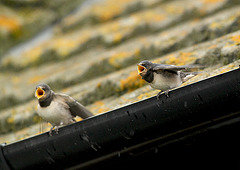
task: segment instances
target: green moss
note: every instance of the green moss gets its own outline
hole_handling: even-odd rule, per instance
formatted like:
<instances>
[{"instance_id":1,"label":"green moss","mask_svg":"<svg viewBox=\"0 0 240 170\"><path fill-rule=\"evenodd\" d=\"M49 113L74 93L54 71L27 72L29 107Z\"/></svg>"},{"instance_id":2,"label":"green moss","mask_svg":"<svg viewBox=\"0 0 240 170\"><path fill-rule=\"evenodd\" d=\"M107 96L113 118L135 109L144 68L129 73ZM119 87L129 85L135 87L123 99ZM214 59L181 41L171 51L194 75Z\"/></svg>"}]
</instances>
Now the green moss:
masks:
<instances>
[{"instance_id":1,"label":"green moss","mask_svg":"<svg viewBox=\"0 0 240 170\"><path fill-rule=\"evenodd\" d=\"M78 47L74 50L67 56L64 58L68 58L77 55L75 54L80 54L80 53L89 49L95 47L100 44L102 44L102 40L100 36L96 36L96 37L89 38L89 39Z\"/></svg>"},{"instance_id":2,"label":"green moss","mask_svg":"<svg viewBox=\"0 0 240 170\"><path fill-rule=\"evenodd\" d=\"M101 61L94 64L90 67L84 73L81 77L79 81L83 81L88 79L88 80L93 78L101 76L111 72L113 72L117 70L118 70L118 69L108 63L107 59L105 59Z\"/></svg>"},{"instance_id":3,"label":"green moss","mask_svg":"<svg viewBox=\"0 0 240 170\"><path fill-rule=\"evenodd\" d=\"M34 66L38 67L39 65L44 64L48 62L54 61L58 59L59 57L59 56L56 52L56 51L52 49L48 49L44 51L41 55L35 62L36 63L28 63L31 64L27 66L29 67L30 66Z\"/></svg>"},{"instance_id":4,"label":"green moss","mask_svg":"<svg viewBox=\"0 0 240 170\"><path fill-rule=\"evenodd\" d=\"M21 71L23 68L19 66L17 66L12 63L9 63L5 65L1 65L0 68L1 73L2 72L6 72L10 71L15 72Z\"/></svg>"},{"instance_id":5,"label":"green moss","mask_svg":"<svg viewBox=\"0 0 240 170\"><path fill-rule=\"evenodd\" d=\"M84 96L82 100L80 100L80 103L84 104L82 105L87 105L99 100L112 96L118 94L119 90L119 87L115 84L113 82L106 80L108 81L106 81L102 83L97 85L96 89L92 92L89 93Z\"/></svg>"},{"instance_id":6,"label":"green moss","mask_svg":"<svg viewBox=\"0 0 240 170\"><path fill-rule=\"evenodd\" d=\"M198 64L208 66L212 66L218 64L226 65L234 61L239 59L240 57L240 50L235 50L226 54L222 54L221 52L221 48L216 48L214 49L210 49L204 56L200 58L195 61L195 64Z\"/></svg>"},{"instance_id":7,"label":"green moss","mask_svg":"<svg viewBox=\"0 0 240 170\"><path fill-rule=\"evenodd\" d=\"M9 97L2 98L0 101L0 110L3 109L13 106L20 103L22 101L17 100L14 96L7 96Z\"/></svg>"},{"instance_id":8,"label":"green moss","mask_svg":"<svg viewBox=\"0 0 240 170\"><path fill-rule=\"evenodd\" d=\"M29 126L33 124L41 122L42 119L35 113L33 113L32 116L28 117L24 119L20 118L19 120L17 119L15 119L15 117L11 115L0 121L0 134L3 134L15 131L19 131L19 130Z\"/></svg>"}]
</instances>

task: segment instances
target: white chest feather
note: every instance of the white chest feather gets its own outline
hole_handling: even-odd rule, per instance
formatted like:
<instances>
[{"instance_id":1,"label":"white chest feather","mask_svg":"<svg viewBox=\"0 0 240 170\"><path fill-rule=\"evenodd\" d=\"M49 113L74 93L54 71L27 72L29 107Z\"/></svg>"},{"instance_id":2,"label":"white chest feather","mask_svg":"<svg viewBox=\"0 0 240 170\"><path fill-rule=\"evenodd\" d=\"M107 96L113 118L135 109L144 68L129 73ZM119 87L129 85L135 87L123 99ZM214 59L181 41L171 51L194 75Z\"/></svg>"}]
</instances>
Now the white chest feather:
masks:
<instances>
[{"instance_id":1,"label":"white chest feather","mask_svg":"<svg viewBox=\"0 0 240 170\"><path fill-rule=\"evenodd\" d=\"M149 83L152 88L157 89L164 91L180 86L182 83L181 79L179 75L168 76L164 76L160 74L154 73L154 80L150 83Z\"/></svg>"},{"instance_id":2,"label":"white chest feather","mask_svg":"<svg viewBox=\"0 0 240 170\"><path fill-rule=\"evenodd\" d=\"M54 126L65 125L72 123L73 123L73 117L68 109L61 104L56 102L52 101L50 105L47 107L40 107L39 103L37 112L39 115L41 117L46 121L50 123Z\"/></svg>"}]
</instances>

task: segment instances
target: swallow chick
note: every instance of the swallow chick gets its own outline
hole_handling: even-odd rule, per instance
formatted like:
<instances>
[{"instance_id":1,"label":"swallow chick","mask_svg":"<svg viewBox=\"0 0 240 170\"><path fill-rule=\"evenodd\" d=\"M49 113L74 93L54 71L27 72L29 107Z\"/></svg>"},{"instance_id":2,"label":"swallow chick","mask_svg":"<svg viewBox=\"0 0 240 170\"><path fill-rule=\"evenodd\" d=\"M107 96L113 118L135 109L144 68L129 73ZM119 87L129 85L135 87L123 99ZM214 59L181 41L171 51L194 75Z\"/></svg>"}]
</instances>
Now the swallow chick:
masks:
<instances>
[{"instance_id":1,"label":"swallow chick","mask_svg":"<svg viewBox=\"0 0 240 170\"><path fill-rule=\"evenodd\" d=\"M143 60L145 61L141 61L138 65L138 74L147 82L148 82L151 87L165 92L163 93L169 98L168 93L170 89L180 86L180 85L188 80L198 74L198 72L182 72L182 70L184 70L188 68L192 68L194 67L186 66L181 66L162 64L158 64L150 62L151 61ZM158 99L161 93L161 92L157 95Z\"/></svg>"},{"instance_id":2,"label":"swallow chick","mask_svg":"<svg viewBox=\"0 0 240 170\"><path fill-rule=\"evenodd\" d=\"M44 83L41 83L36 86L35 96L38 100L38 107L37 112L41 118L42 117L45 121L50 122L52 126L49 132L49 135L52 136L52 131L55 127L56 134L58 131L59 126L71 124L77 121L73 118L77 116L78 116L84 119L94 115L77 101L71 97L67 95L64 94L54 93L48 85Z\"/></svg>"}]
</instances>

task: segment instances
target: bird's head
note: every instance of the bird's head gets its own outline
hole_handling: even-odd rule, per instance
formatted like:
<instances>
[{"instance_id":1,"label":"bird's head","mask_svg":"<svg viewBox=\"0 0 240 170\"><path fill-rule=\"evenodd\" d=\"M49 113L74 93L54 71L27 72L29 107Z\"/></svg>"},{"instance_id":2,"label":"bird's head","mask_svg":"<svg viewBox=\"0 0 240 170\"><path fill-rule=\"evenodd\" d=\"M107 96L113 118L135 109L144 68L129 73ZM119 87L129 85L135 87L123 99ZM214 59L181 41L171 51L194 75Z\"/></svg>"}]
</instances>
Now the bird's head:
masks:
<instances>
[{"instance_id":1,"label":"bird's head","mask_svg":"<svg viewBox=\"0 0 240 170\"><path fill-rule=\"evenodd\" d=\"M149 61L145 60L143 61L142 61L137 65L138 67L138 74L143 77L144 76L149 72L147 71L151 71L152 67L152 65L153 63Z\"/></svg>"},{"instance_id":2,"label":"bird's head","mask_svg":"<svg viewBox=\"0 0 240 170\"><path fill-rule=\"evenodd\" d=\"M36 87L35 96L38 100L43 100L47 98L51 95L51 89L47 84L43 83L40 83L42 84L38 84Z\"/></svg>"}]
</instances>

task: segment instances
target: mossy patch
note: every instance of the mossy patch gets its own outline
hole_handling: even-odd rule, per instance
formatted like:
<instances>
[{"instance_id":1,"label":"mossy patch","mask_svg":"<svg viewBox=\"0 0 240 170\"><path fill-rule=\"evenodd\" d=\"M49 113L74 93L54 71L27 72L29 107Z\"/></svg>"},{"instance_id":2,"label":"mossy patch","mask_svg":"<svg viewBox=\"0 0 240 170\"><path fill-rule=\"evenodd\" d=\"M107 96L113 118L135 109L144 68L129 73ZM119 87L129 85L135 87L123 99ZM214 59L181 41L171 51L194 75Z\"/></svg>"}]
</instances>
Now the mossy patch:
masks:
<instances>
[{"instance_id":1,"label":"mossy patch","mask_svg":"<svg viewBox=\"0 0 240 170\"><path fill-rule=\"evenodd\" d=\"M92 66L88 68L78 80L79 81L81 82L85 80L89 80L95 77L101 76L107 73L109 73L117 70L117 68L115 66L108 63L107 59L105 59L103 60L93 64Z\"/></svg>"},{"instance_id":2,"label":"mossy patch","mask_svg":"<svg viewBox=\"0 0 240 170\"><path fill-rule=\"evenodd\" d=\"M127 52L119 52L115 54L110 57L108 61L109 61L109 64L118 69L121 68L127 64L124 64L124 63L126 59L127 58L131 56L131 53Z\"/></svg>"},{"instance_id":3,"label":"mossy patch","mask_svg":"<svg viewBox=\"0 0 240 170\"><path fill-rule=\"evenodd\" d=\"M18 112L17 114L12 114L5 118L0 121L0 134L8 133L12 131L17 131L26 127L33 124L37 123L41 121L41 118L35 113L34 112L31 116L23 118L19 117L20 116Z\"/></svg>"},{"instance_id":4,"label":"mossy patch","mask_svg":"<svg viewBox=\"0 0 240 170\"><path fill-rule=\"evenodd\" d=\"M17 100L15 96L7 96L9 97L2 98L0 101L0 110L5 108L13 106L17 104L21 103L21 101Z\"/></svg>"},{"instance_id":5,"label":"mossy patch","mask_svg":"<svg viewBox=\"0 0 240 170\"><path fill-rule=\"evenodd\" d=\"M227 53L223 52L222 48L220 48L210 49L204 56L200 58L195 61L195 64L199 64L207 66L212 66L218 64L225 65L230 63L234 61L239 59L240 57L240 51L239 49L231 50L234 48L230 46L227 47L223 47L226 48L228 48L229 51Z\"/></svg>"},{"instance_id":6,"label":"mossy patch","mask_svg":"<svg viewBox=\"0 0 240 170\"><path fill-rule=\"evenodd\" d=\"M115 95L119 93L118 88L118 86L114 83L110 81L107 80L107 81L97 84L96 88L95 90L91 92L86 94L80 101L83 105L87 105L102 99Z\"/></svg>"}]
</instances>

